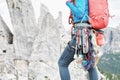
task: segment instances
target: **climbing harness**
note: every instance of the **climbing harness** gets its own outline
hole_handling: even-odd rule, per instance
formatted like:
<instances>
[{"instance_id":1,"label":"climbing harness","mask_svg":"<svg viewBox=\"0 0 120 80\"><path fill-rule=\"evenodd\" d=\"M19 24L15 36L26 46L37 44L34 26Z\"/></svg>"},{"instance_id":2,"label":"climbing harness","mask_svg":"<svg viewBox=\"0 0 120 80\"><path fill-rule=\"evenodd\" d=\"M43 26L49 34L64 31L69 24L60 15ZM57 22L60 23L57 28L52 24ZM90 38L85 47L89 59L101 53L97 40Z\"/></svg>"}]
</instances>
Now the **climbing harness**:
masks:
<instances>
[{"instance_id":1,"label":"climbing harness","mask_svg":"<svg viewBox=\"0 0 120 80\"><path fill-rule=\"evenodd\" d=\"M86 69L84 70L88 70L92 67L96 65L96 60L97 60L99 59L95 57L97 56L98 58L97 53L98 55L98 50L99 46L97 45L96 38L96 30L92 29L90 25L87 23L81 23L83 24L77 23L79 24L75 24L72 28L71 26L71 39L75 40L76 41L75 46L71 46L75 51L74 58L78 64L79 63L81 62L83 67Z\"/></svg>"},{"instance_id":2,"label":"climbing harness","mask_svg":"<svg viewBox=\"0 0 120 80\"><path fill-rule=\"evenodd\" d=\"M70 24L74 25L71 27L71 39L75 40L76 41L75 46L71 46L71 49L72 47L75 51L74 58L77 62L77 63L81 62L86 71L87 70L88 70L92 67L96 66L97 63L95 62L98 62L98 57L99 49L98 51L99 46L103 45L104 41L101 39L103 39L103 35L98 33L97 32L97 31L93 29L93 26L88 23L89 22L84 21L85 16L87 16L89 19L89 16L85 13L84 12L84 16L83 16L81 21L77 23L73 23L73 18L72 13L70 13L69 20L69 24ZM96 59L97 61L95 61Z\"/></svg>"}]
</instances>

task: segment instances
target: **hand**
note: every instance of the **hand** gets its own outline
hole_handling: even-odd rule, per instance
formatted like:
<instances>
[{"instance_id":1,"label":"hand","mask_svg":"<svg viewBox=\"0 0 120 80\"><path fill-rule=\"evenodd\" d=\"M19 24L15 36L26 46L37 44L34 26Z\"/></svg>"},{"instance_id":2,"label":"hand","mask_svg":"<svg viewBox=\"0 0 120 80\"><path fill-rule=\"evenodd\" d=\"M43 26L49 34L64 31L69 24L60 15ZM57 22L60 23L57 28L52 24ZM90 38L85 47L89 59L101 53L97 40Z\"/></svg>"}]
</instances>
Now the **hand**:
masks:
<instances>
[{"instance_id":1,"label":"hand","mask_svg":"<svg viewBox=\"0 0 120 80\"><path fill-rule=\"evenodd\" d=\"M75 0L71 0L71 2L75 2Z\"/></svg>"},{"instance_id":2,"label":"hand","mask_svg":"<svg viewBox=\"0 0 120 80\"><path fill-rule=\"evenodd\" d=\"M68 19L68 23L71 24L73 23L73 18L71 14Z\"/></svg>"},{"instance_id":3,"label":"hand","mask_svg":"<svg viewBox=\"0 0 120 80\"><path fill-rule=\"evenodd\" d=\"M74 23L73 20L73 16L71 10L70 12L70 16L69 14L68 22L69 24L73 24Z\"/></svg>"},{"instance_id":4,"label":"hand","mask_svg":"<svg viewBox=\"0 0 120 80\"><path fill-rule=\"evenodd\" d=\"M67 2L75 2L75 0L67 0Z\"/></svg>"}]
</instances>

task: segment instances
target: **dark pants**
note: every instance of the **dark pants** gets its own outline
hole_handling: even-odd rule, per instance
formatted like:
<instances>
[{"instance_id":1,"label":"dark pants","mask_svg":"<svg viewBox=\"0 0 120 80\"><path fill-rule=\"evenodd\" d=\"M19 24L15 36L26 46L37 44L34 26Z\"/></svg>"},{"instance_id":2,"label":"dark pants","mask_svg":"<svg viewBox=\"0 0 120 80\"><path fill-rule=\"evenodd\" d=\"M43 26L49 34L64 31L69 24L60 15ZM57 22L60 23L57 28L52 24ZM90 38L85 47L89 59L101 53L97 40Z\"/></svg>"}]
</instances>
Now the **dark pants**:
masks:
<instances>
[{"instance_id":1,"label":"dark pants","mask_svg":"<svg viewBox=\"0 0 120 80\"><path fill-rule=\"evenodd\" d=\"M71 41L70 41L69 45L67 45L62 54L58 62L59 67L59 71L61 79L62 80L70 80L70 74L68 68L69 64L74 60L73 56L74 58L74 53L75 53L74 49L69 46L75 46L75 42L77 41L73 40ZM98 77L97 72L95 67L92 68L88 70L89 74L90 80L98 80Z\"/></svg>"}]
</instances>

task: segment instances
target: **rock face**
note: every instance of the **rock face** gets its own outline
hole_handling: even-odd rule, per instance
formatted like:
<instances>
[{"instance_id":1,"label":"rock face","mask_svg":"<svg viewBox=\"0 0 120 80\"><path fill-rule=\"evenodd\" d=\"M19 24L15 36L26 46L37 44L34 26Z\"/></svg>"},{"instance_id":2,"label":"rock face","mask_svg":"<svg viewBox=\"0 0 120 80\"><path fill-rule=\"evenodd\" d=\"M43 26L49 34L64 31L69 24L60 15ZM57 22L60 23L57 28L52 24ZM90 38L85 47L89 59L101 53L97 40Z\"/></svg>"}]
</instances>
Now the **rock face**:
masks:
<instances>
[{"instance_id":1,"label":"rock face","mask_svg":"<svg viewBox=\"0 0 120 80\"><path fill-rule=\"evenodd\" d=\"M8 68L5 66L7 74L3 74L3 72L1 72L1 74L6 76L8 74L12 76L11 78L9 77L7 78L14 80L42 80L46 79L55 80L60 80L59 74L58 65L57 63L59 58L69 39L62 24L62 14L60 11L57 19L54 19L52 15L50 14L48 9L47 8L47 7L42 4L41 5L41 14L37 24L36 25L35 20L31 3L29 0L7 0L7 2L9 10L12 23L13 27L13 44L10 44L14 47L13 48L12 50L10 46L9 49L13 51L10 53L14 55L7 54L7 56L10 56L9 59L6 64ZM83 68L80 72L78 69L80 68L75 69L74 66L74 62L73 62L70 67L70 72L74 75L70 76L75 80L82 79L86 80L86 78L84 77L79 77L79 76L74 79L75 76L82 74L81 76L83 76ZM3 77L2 79L6 78L3 76L2 76ZM1 57L4 58L4 56Z\"/></svg>"},{"instance_id":2,"label":"rock face","mask_svg":"<svg viewBox=\"0 0 120 80\"><path fill-rule=\"evenodd\" d=\"M6 0L8 5L9 10L12 23L13 27L14 37L14 41L15 51L16 51L15 53L17 58L19 59L23 59L27 60L30 55L32 52L32 48L34 40L38 32L38 29L36 23L35 24L35 19L32 4L31 6L31 1L29 0Z\"/></svg>"},{"instance_id":3,"label":"rock face","mask_svg":"<svg viewBox=\"0 0 120 80\"><path fill-rule=\"evenodd\" d=\"M12 79L12 80L16 79L15 75L11 73L14 73L15 69L16 68L11 65L15 64L13 62L14 60L13 59L15 58L14 54L13 39L13 34L10 30L8 26L6 25L1 16L0 17L0 79L3 80L7 80ZM5 74L8 73L10 74Z\"/></svg>"},{"instance_id":4,"label":"rock face","mask_svg":"<svg viewBox=\"0 0 120 80\"><path fill-rule=\"evenodd\" d=\"M1 23L0 28L0 43L4 45L0 45L0 49L3 51L4 50L6 50L6 47L8 43L14 43L12 41L14 40L10 38L14 37L13 36L12 32L10 31L8 27L3 20L1 16L0 17L0 25ZM0 51L0 52L1 52L1 51Z\"/></svg>"},{"instance_id":5,"label":"rock face","mask_svg":"<svg viewBox=\"0 0 120 80\"><path fill-rule=\"evenodd\" d=\"M56 24L55 20L51 14L49 13L47 8L42 5L41 10L42 10L41 13L42 17L40 16L38 24L39 28L39 32L36 38L35 39L33 49L33 51L29 59L30 59L30 64L29 66L31 71L32 69L33 73L33 74L30 75L36 74L35 75L37 80L39 79L41 80L45 78L43 77L47 77L51 80L56 80L58 77L58 72L57 63L58 57L60 53L60 31L59 31L57 23ZM60 19L59 21L61 21ZM55 75L57 76L54 76Z\"/></svg>"},{"instance_id":6,"label":"rock face","mask_svg":"<svg viewBox=\"0 0 120 80\"><path fill-rule=\"evenodd\" d=\"M107 28L104 30L105 38L105 42L106 42L104 46L101 48L103 48L103 52L108 53L119 53L120 51L120 40L119 42L120 38L120 27L116 27L118 28Z\"/></svg>"},{"instance_id":7,"label":"rock face","mask_svg":"<svg viewBox=\"0 0 120 80\"><path fill-rule=\"evenodd\" d=\"M70 35L66 32L62 24L62 14L60 11L57 19L54 19L52 15L50 14L48 9L45 5L41 4L41 6L40 11L41 9L40 16L37 24L35 21L35 19L32 5L31 4L30 0L6 0L8 5L9 10L12 23L13 27L13 33L11 32L4 22L0 16L0 79L5 80L60 80L58 66L57 62L62 52L70 39ZM103 46L102 49L109 52L111 50L114 52L119 52L120 47L119 44L120 44L119 37L119 30L117 29L113 29L109 28L105 30L105 33L106 45ZM71 80L87 80L87 72L85 71L84 70L80 64L76 64L74 60L70 65L69 67L71 76Z\"/></svg>"}]
</instances>

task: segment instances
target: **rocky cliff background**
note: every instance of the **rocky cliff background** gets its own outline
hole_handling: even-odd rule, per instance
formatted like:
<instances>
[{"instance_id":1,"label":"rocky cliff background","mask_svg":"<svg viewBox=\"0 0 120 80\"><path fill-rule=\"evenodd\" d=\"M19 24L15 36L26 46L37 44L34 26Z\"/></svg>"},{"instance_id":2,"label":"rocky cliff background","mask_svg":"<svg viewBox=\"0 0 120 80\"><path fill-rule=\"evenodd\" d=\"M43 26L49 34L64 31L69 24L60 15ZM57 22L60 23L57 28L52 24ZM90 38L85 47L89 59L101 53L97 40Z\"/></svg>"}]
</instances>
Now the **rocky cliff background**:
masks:
<instances>
[{"instance_id":1,"label":"rocky cliff background","mask_svg":"<svg viewBox=\"0 0 120 80\"><path fill-rule=\"evenodd\" d=\"M42 4L41 5L40 12L40 16L37 24L36 22L32 5L30 0L6 0L7 2L10 15L13 28L13 32L11 31L2 18L1 16L0 19L0 79L3 80L60 80L59 74L58 65L57 63L60 56L67 43L70 39L70 33L65 31L64 26L62 23L62 14L63 13L59 12L59 16L55 19L53 17L46 6ZM104 30L106 43L101 49L105 53L119 53L120 51L120 30L119 26L116 28L107 28ZM79 65L77 64L73 61L70 65L70 71L72 80L87 80L88 76L86 71Z\"/></svg>"},{"instance_id":2,"label":"rocky cliff background","mask_svg":"<svg viewBox=\"0 0 120 80\"><path fill-rule=\"evenodd\" d=\"M0 16L1 30L1 51L0 58L1 56L0 67L0 79L5 80L58 80L56 79L60 80L58 70L58 65L57 63L60 56L63 50L69 39L69 38L62 24L62 14L60 11L58 18L54 19L53 17L46 6L42 4L41 3L40 15L38 22L36 25L35 18L33 8L30 0L6 0L7 2L10 15L13 28L13 32L10 31L9 28L1 17ZM73 77L79 74L83 73L82 70L77 74L75 70L73 72L72 69L74 69L72 65L71 69L71 73L73 73ZM75 78L78 79L85 79L85 77L79 77L79 76Z\"/></svg>"}]
</instances>

